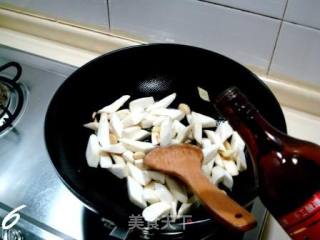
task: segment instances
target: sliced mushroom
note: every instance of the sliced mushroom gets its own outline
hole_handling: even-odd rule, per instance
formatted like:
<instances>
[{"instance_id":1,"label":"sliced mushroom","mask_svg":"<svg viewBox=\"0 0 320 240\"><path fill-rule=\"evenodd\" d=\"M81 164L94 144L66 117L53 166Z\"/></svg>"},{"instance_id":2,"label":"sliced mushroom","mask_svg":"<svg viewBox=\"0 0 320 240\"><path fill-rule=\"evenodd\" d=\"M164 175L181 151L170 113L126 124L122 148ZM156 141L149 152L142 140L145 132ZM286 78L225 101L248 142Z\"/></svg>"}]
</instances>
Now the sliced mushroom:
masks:
<instances>
[{"instance_id":1,"label":"sliced mushroom","mask_svg":"<svg viewBox=\"0 0 320 240\"><path fill-rule=\"evenodd\" d=\"M130 201L140 208L144 208L147 207L146 201L144 200L142 196L143 192L143 187L134 179L130 176L128 176L127 179L127 184L128 194Z\"/></svg>"},{"instance_id":2,"label":"sliced mushroom","mask_svg":"<svg viewBox=\"0 0 320 240\"><path fill-rule=\"evenodd\" d=\"M155 190L157 193L159 197L162 202L165 202L169 204L175 200L173 196L166 186L162 184L158 183L155 183L154 186L155 186Z\"/></svg>"},{"instance_id":3,"label":"sliced mushroom","mask_svg":"<svg viewBox=\"0 0 320 240\"><path fill-rule=\"evenodd\" d=\"M228 121L223 121L225 122L221 122L218 126L216 132L220 137L222 143L226 141L226 140L232 136L233 132L233 130L231 126L229 125Z\"/></svg>"},{"instance_id":4,"label":"sliced mushroom","mask_svg":"<svg viewBox=\"0 0 320 240\"><path fill-rule=\"evenodd\" d=\"M166 108L174 101L176 97L176 93L173 93L164 98L158 101L149 107L147 109L148 113L149 112L154 109L162 108Z\"/></svg>"},{"instance_id":5,"label":"sliced mushroom","mask_svg":"<svg viewBox=\"0 0 320 240\"><path fill-rule=\"evenodd\" d=\"M163 184L165 183L165 175L163 173L156 171L148 170L148 174L151 178L152 179L159 182Z\"/></svg>"},{"instance_id":6,"label":"sliced mushroom","mask_svg":"<svg viewBox=\"0 0 320 240\"><path fill-rule=\"evenodd\" d=\"M109 154L104 154L106 155L102 155L100 158L100 167L103 168L110 168L112 165L112 160Z\"/></svg>"},{"instance_id":7,"label":"sliced mushroom","mask_svg":"<svg viewBox=\"0 0 320 240\"><path fill-rule=\"evenodd\" d=\"M87 162L90 167L97 167L99 163L100 159L100 147L98 139L96 135L92 134L91 134L89 138L86 150L86 156Z\"/></svg>"},{"instance_id":8,"label":"sliced mushroom","mask_svg":"<svg viewBox=\"0 0 320 240\"><path fill-rule=\"evenodd\" d=\"M125 95L121 97L115 101L111 104L107 106L106 106L98 111L98 113L112 113L116 112L119 108L123 106L125 103L130 97L129 95Z\"/></svg>"},{"instance_id":9,"label":"sliced mushroom","mask_svg":"<svg viewBox=\"0 0 320 240\"><path fill-rule=\"evenodd\" d=\"M174 198L183 203L187 202L188 200L187 193L185 187L180 183L179 185L174 179L170 178L172 177L166 176L166 183L170 191L174 197Z\"/></svg>"},{"instance_id":10,"label":"sliced mushroom","mask_svg":"<svg viewBox=\"0 0 320 240\"><path fill-rule=\"evenodd\" d=\"M138 152L140 151L145 153L151 151L151 150L156 147L151 143L147 142L137 141L129 139L125 139L123 138L118 140L129 150L134 152Z\"/></svg>"},{"instance_id":11,"label":"sliced mushroom","mask_svg":"<svg viewBox=\"0 0 320 240\"><path fill-rule=\"evenodd\" d=\"M105 146L102 147L101 150L109 153L120 154L124 153L127 150L122 143L118 143L116 144L112 144Z\"/></svg>"},{"instance_id":12,"label":"sliced mushroom","mask_svg":"<svg viewBox=\"0 0 320 240\"><path fill-rule=\"evenodd\" d=\"M216 125L216 120L214 118L195 112L193 110L191 114L194 120L201 123L203 128L208 128L217 126Z\"/></svg>"},{"instance_id":13,"label":"sliced mushroom","mask_svg":"<svg viewBox=\"0 0 320 240\"><path fill-rule=\"evenodd\" d=\"M128 162L134 163L135 158L134 160L133 156L133 152L131 151L125 151L122 155L123 158Z\"/></svg>"},{"instance_id":14,"label":"sliced mushroom","mask_svg":"<svg viewBox=\"0 0 320 240\"><path fill-rule=\"evenodd\" d=\"M186 215L191 209L192 204L190 203L182 203L182 205L180 207L178 211L177 218L178 219L183 218L181 217L185 217L183 216Z\"/></svg>"},{"instance_id":15,"label":"sliced mushroom","mask_svg":"<svg viewBox=\"0 0 320 240\"><path fill-rule=\"evenodd\" d=\"M114 133L117 137L117 138L121 138L122 137L123 125L121 121L116 114L111 114L110 123L110 125Z\"/></svg>"},{"instance_id":16,"label":"sliced mushroom","mask_svg":"<svg viewBox=\"0 0 320 240\"><path fill-rule=\"evenodd\" d=\"M162 122L160 128L160 146L167 146L171 144L172 136L172 120L169 118L168 118Z\"/></svg>"},{"instance_id":17,"label":"sliced mushroom","mask_svg":"<svg viewBox=\"0 0 320 240\"><path fill-rule=\"evenodd\" d=\"M153 204L152 204L144 209L142 213L143 218L148 222L153 222L157 221L160 217L163 217L169 214L171 209L171 205L167 203L163 202L158 202Z\"/></svg>"},{"instance_id":18,"label":"sliced mushroom","mask_svg":"<svg viewBox=\"0 0 320 240\"><path fill-rule=\"evenodd\" d=\"M147 171L139 169L139 168L128 162L127 164L130 176L131 176L140 184L144 186L148 184L151 180L151 178L149 176Z\"/></svg>"},{"instance_id":19,"label":"sliced mushroom","mask_svg":"<svg viewBox=\"0 0 320 240\"><path fill-rule=\"evenodd\" d=\"M119 178L122 179L126 177L128 177L128 169L126 165L124 164L113 164L108 170L114 175Z\"/></svg>"},{"instance_id":20,"label":"sliced mushroom","mask_svg":"<svg viewBox=\"0 0 320 240\"><path fill-rule=\"evenodd\" d=\"M207 147L202 149L203 157L204 157L203 162L203 164L205 164L209 162L211 160L217 155L218 147L217 145L213 144Z\"/></svg>"},{"instance_id":21,"label":"sliced mushroom","mask_svg":"<svg viewBox=\"0 0 320 240\"><path fill-rule=\"evenodd\" d=\"M83 125L85 127L92 130L97 131L99 126L98 122L94 121L92 122L90 122Z\"/></svg>"},{"instance_id":22,"label":"sliced mushroom","mask_svg":"<svg viewBox=\"0 0 320 240\"><path fill-rule=\"evenodd\" d=\"M162 108L158 109L155 109L151 111L151 114L162 116L168 117L174 120L179 120L179 121L183 119L185 115L182 111L175 109L171 109Z\"/></svg>"},{"instance_id":23,"label":"sliced mushroom","mask_svg":"<svg viewBox=\"0 0 320 240\"><path fill-rule=\"evenodd\" d=\"M154 98L152 97L145 97L137 99L136 99L130 102L129 104L129 108L131 112L142 112L147 108L153 104L154 104Z\"/></svg>"},{"instance_id":24,"label":"sliced mushroom","mask_svg":"<svg viewBox=\"0 0 320 240\"><path fill-rule=\"evenodd\" d=\"M143 190L143 192L142 196L145 201L151 204L155 203L160 201L160 200L155 190L150 188L146 188L146 186Z\"/></svg>"},{"instance_id":25,"label":"sliced mushroom","mask_svg":"<svg viewBox=\"0 0 320 240\"><path fill-rule=\"evenodd\" d=\"M100 117L98 130L97 131L97 136L99 141L103 148L110 144L109 135L109 126L108 117L107 113L102 113Z\"/></svg>"}]
</instances>

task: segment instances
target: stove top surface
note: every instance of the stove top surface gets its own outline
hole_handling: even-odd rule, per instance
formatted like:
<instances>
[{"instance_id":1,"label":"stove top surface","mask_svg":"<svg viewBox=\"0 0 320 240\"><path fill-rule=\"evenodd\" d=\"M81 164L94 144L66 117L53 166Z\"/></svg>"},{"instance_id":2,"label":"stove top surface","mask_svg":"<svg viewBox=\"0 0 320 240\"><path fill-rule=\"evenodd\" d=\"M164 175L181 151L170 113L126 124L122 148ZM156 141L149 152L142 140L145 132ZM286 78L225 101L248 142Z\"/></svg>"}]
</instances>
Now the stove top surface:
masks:
<instances>
[{"instance_id":1,"label":"stove top surface","mask_svg":"<svg viewBox=\"0 0 320 240\"><path fill-rule=\"evenodd\" d=\"M22 65L22 73L19 83L23 85L28 93L28 101L25 105L24 113L10 131L0 137L0 215L1 219L13 209L22 205L27 205L19 211L21 218L15 228L20 229L26 240L27 239L108 239L109 232L115 226L106 220L102 220L95 214L90 211L67 189L59 178L50 160L45 146L44 135L44 121L47 108L51 99L62 82L77 68L6 47L0 46L0 66L10 61L15 61ZM239 239L258 239L260 234L266 211L258 200L252 208L258 220L258 227ZM114 228L111 235L117 235L118 229ZM13 74L9 71L5 73L9 76ZM214 239L210 235L204 239Z\"/></svg>"}]
</instances>

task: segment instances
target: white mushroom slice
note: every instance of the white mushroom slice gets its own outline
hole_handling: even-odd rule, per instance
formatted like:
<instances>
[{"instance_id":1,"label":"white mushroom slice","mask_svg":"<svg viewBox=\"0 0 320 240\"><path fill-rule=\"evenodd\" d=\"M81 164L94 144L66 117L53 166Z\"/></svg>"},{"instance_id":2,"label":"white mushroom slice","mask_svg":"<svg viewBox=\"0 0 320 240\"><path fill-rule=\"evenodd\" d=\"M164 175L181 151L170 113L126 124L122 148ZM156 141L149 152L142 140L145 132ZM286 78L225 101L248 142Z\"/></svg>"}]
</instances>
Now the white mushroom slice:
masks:
<instances>
[{"instance_id":1,"label":"white mushroom slice","mask_svg":"<svg viewBox=\"0 0 320 240\"><path fill-rule=\"evenodd\" d=\"M122 137L123 125L121 121L116 114L112 114L110 120L110 125L115 135L119 138L121 138Z\"/></svg>"},{"instance_id":2,"label":"white mushroom slice","mask_svg":"<svg viewBox=\"0 0 320 240\"><path fill-rule=\"evenodd\" d=\"M182 130L186 128L186 126L179 121L178 120L174 120L172 126L173 129L171 130L173 130L172 137L176 137L179 132L184 131Z\"/></svg>"},{"instance_id":3,"label":"white mushroom slice","mask_svg":"<svg viewBox=\"0 0 320 240\"><path fill-rule=\"evenodd\" d=\"M148 189L155 190L155 181L152 181L145 186L144 185L144 189Z\"/></svg>"},{"instance_id":4,"label":"white mushroom slice","mask_svg":"<svg viewBox=\"0 0 320 240\"><path fill-rule=\"evenodd\" d=\"M134 161L135 166L142 170L146 169L146 167L143 162L143 159L138 159Z\"/></svg>"},{"instance_id":5,"label":"white mushroom slice","mask_svg":"<svg viewBox=\"0 0 320 240\"><path fill-rule=\"evenodd\" d=\"M157 145L160 144L160 133L158 132L152 132L151 135L151 141L153 145Z\"/></svg>"},{"instance_id":6,"label":"white mushroom slice","mask_svg":"<svg viewBox=\"0 0 320 240\"><path fill-rule=\"evenodd\" d=\"M192 131L194 139L196 140L198 144L201 144L202 142L202 124L200 122L193 120L192 127Z\"/></svg>"},{"instance_id":7,"label":"white mushroom slice","mask_svg":"<svg viewBox=\"0 0 320 240\"><path fill-rule=\"evenodd\" d=\"M129 104L129 108L131 112L142 112L147 108L153 104L154 104L154 98L152 97L145 97L137 99L136 99L130 102Z\"/></svg>"},{"instance_id":8,"label":"white mushroom slice","mask_svg":"<svg viewBox=\"0 0 320 240\"><path fill-rule=\"evenodd\" d=\"M151 204L155 203L160 201L160 200L155 190L154 190L150 188L146 188L146 186L143 190L143 192L142 196L145 201Z\"/></svg>"},{"instance_id":9,"label":"white mushroom slice","mask_svg":"<svg viewBox=\"0 0 320 240\"><path fill-rule=\"evenodd\" d=\"M203 138L202 141L202 148L206 148L212 145L212 144L209 138Z\"/></svg>"},{"instance_id":10,"label":"white mushroom slice","mask_svg":"<svg viewBox=\"0 0 320 240\"><path fill-rule=\"evenodd\" d=\"M148 175L149 173L150 178L163 184L165 183L165 175L163 173L156 171L148 170Z\"/></svg>"},{"instance_id":11,"label":"white mushroom slice","mask_svg":"<svg viewBox=\"0 0 320 240\"><path fill-rule=\"evenodd\" d=\"M228 121L223 121L225 122L221 122L218 126L216 132L220 137L222 143L226 141L228 138L232 136L233 132L234 132L232 128L229 124Z\"/></svg>"},{"instance_id":12,"label":"white mushroom slice","mask_svg":"<svg viewBox=\"0 0 320 240\"><path fill-rule=\"evenodd\" d=\"M192 124L193 119L192 121L193 118L191 114L187 114L189 115L186 115L187 122L190 124Z\"/></svg>"},{"instance_id":13,"label":"white mushroom slice","mask_svg":"<svg viewBox=\"0 0 320 240\"><path fill-rule=\"evenodd\" d=\"M123 109L121 110L120 110L116 112L115 113L120 120L122 120L130 114L130 111L127 109Z\"/></svg>"},{"instance_id":14,"label":"white mushroom slice","mask_svg":"<svg viewBox=\"0 0 320 240\"><path fill-rule=\"evenodd\" d=\"M210 177L211 173L211 170L213 170L209 168L207 164L205 164L201 166L202 172L203 172L205 176Z\"/></svg>"},{"instance_id":15,"label":"white mushroom slice","mask_svg":"<svg viewBox=\"0 0 320 240\"><path fill-rule=\"evenodd\" d=\"M165 116L170 118L174 120L179 120L179 121L183 119L185 114L182 111L175 109L168 108L170 109L161 108L163 109L155 109L151 111L151 114L162 116Z\"/></svg>"},{"instance_id":16,"label":"white mushroom slice","mask_svg":"<svg viewBox=\"0 0 320 240\"><path fill-rule=\"evenodd\" d=\"M141 122L145 115L145 113L141 112L143 113L135 112L131 112L128 116L123 119L122 122L124 128L130 127L138 124Z\"/></svg>"},{"instance_id":17,"label":"white mushroom slice","mask_svg":"<svg viewBox=\"0 0 320 240\"><path fill-rule=\"evenodd\" d=\"M150 132L149 132L145 130L141 129L139 130L138 130L134 132L130 133L132 134L127 134L127 135L123 137L126 138L133 140L143 140L148 137L150 136Z\"/></svg>"},{"instance_id":18,"label":"white mushroom slice","mask_svg":"<svg viewBox=\"0 0 320 240\"><path fill-rule=\"evenodd\" d=\"M102 155L100 158L100 167L103 168L110 168L112 165L112 160L110 156L108 155L110 154L104 154L106 155Z\"/></svg>"},{"instance_id":19,"label":"white mushroom slice","mask_svg":"<svg viewBox=\"0 0 320 240\"><path fill-rule=\"evenodd\" d=\"M182 204L179 209L178 212L177 217L178 219L184 217L184 215L186 215L191 209L192 204L190 203L182 203Z\"/></svg>"},{"instance_id":20,"label":"white mushroom slice","mask_svg":"<svg viewBox=\"0 0 320 240\"><path fill-rule=\"evenodd\" d=\"M147 116L146 114L144 118L140 123L141 127L145 129L148 128L150 128L155 125L154 124L159 118L159 116L156 116L151 114L147 114Z\"/></svg>"},{"instance_id":21,"label":"white mushroom slice","mask_svg":"<svg viewBox=\"0 0 320 240\"><path fill-rule=\"evenodd\" d=\"M178 133L176 137L173 141L175 144L179 144L185 142L188 137L188 136L191 131L191 126L187 126L189 127L186 127L179 132Z\"/></svg>"},{"instance_id":22,"label":"white mushroom slice","mask_svg":"<svg viewBox=\"0 0 320 240\"><path fill-rule=\"evenodd\" d=\"M130 97L129 95L125 95L121 97L115 101L111 104L107 106L106 106L98 111L98 113L112 113L116 112L119 108L123 106L124 104Z\"/></svg>"},{"instance_id":23,"label":"white mushroom slice","mask_svg":"<svg viewBox=\"0 0 320 240\"><path fill-rule=\"evenodd\" d=\"M115 164L119 164L126 165L124 158L118 155L114 154L111 155L113 160L114 160Z\"/></svg>"},{"instance_id":24,"label":"white mushroom slice","mask_svg":"<svg viewBox=\"0 0 320 240\"><path fill-rule=\"evenodd\" d=\"M118 144L113 144L105 146L102 147L101 150L109 153L120 154L124 153L127 149L124 147L122 143L116 143Z\"/></svg>"},{"instance_id":25,"label":"white mushroom slice","mask_svg":"<svg viewBox=\"0 0 320 240\"><path fill-rule=\"evenodd\" d=\"M92 130L97 131L99 126L98 122L96 121L92 121L94 122L90 122L83 125L85 127Z\"/></svg>"},{"instance_id":26,"label":"white mushroom slice","mask_svg":"<svg viewBox=\"0 0 320 240\"><path fill-rule=\"evenodd\" d=\"M172 121L171 119L167 119L163 121L160 126L160 146L167 146L171 144L172 137L171 139L172 133Z\"/></svg>"},{"instance_id":27,"label":"white mushroom slice","mask_svg":"<svg viewBox=\"0 0 320 240\"><path fill-rule=\"evenodd\" d=\"M206 164L202 165L202 170L206 176L210 177L211 173L214 163L214 159L213 159Z\"/></svg>"},{"instance_id":28,"label":"white mushroom slice","mask_svg":"<svg viewBox=\"0 0 320 240\"><path fill-rule=\"evenodd\" d=\"M231 175L226 171L226 173L223 180L223 184L228 188L231 190L232 190L233 184L233 179Z\"/></svg>"},{"instance_id":29,"label":"white mushroom slice","mask_svg":"<svg viewBox=\"0 0 320 240\"><path fill-rule=\"evenodd\" d=\"M114 175L119 178L122 179L128 176L128 169L126 165L124 164L113 164L108 170Z\"/></svg>"},{"instance_id":30,"label":"white mushroom slice","mask_svg":"<svg viewBox=\"0 0 320 240\"><path fill-rule=\"evenodd\" d=\"M99 126L97 132L97 136L100 143L102 147L104 147L110 144L109 133L109 126L108 117L107 113L103 113L100 115Z\"/></svg>"},{"instance_id":31,"label":"white mushroom slice","mask_svg":"<svg viewBox=\"0 0 320 240\"><path fill-rule=\"evenodd\" d=\"M238 151L235 158L236 159L237 167L239 171L243 171L247 169L247 166L246 159L244 151Z\"/></svg>"},{"instance_id":32,"label":"white mushroom slice","mask_svg":"<svg viewBox=\"0 0 320 240\"><path fill-rule=\"evenodd\" d=\"M209 130L204 130L205 133L212 143L218 145L220 150L225 150L225 148L222 141L221 141L220 137L216 132Z\"/></svg>"},{"instance_id":33,"label":"white mushroom slice","mask_svg":"<svg viewBox=\"0 0 320 240\"><path fill-rule=\"evenodd\" d=\"M158 116L156 120L153 122L153 126L160 126L163 121L169 118L165 116Z\"/></svg>"},{"instance_id":34,"label":"white mushroom slice","mask_svg":"<svg viewBox=\"0 0 320 240\"><path fill-rule=\"evenodd\" d=\"M211 180L213 184L217 185L222 182L226 173L226 170L219 166L216 166L212 168L211 175Z\"/></svg>"},{"instance_id":35,"label":"white mushroom slice","mask_svg":"<svg viewBox=\"0 0 320 240\"><path fill-rule=\"evenodd\" d=\"M224 168L223 160L220 155L221 154L218 154L216 155L214 160L216 165L221 167Z\"/></svg>"},{"instance_id":36,"label":"white mushroom slice","mask_svg":"<svg viewBox=\"0 0 320 240\"><path fill-rule=\"evenodd\" d=\"M156 147L151 143L147 142L138 141L127 139L122 138L122 139L118 140L129 150L135 152L143 152L145 153L151 151L151 150Z\"/></svg>"},{"instance_id":37,"label":"white mushroom slice","mask_svg":"<svg viewBox=\"0 0 320 240\"><path fill-rule=\"evenodd\" d=\"M139 208L144 208L148 206L142 196L143 192L143 187L135 180L130 176L128 176L127 179L127 183L128 195L131 202L137 206L141 207Z\"/></svg>"},{"instance_id":38,"label":"white mushroom slice","mask_svg":"<svg viewBox=\"0 0 320 240\"><path fill-rule=\"evenodd\" d=\"M174 197L173 196L167 188L166 186L159 183L156 183L154 184L155 190L157 193L159 197L162 202L167 202L165 203L171 204L171 202L175 201Z\"/></svg>"},{"instance_id":39,"label":"white mushroom slice","mask_svg":"<svg viewBox=\"0 0 320 240\"><path fill-rule=\"evenodd\" d=\"M166 182L168 187L170 191L174 197L174 198L183 203L187 202L188 200L187 193L185 187L170 177L166 176Z\"/></svg>"},{"instance_id":40,"label":"white mushroom slice","mask_svg":"<svg viewBox=\"0 0 320 240\"><path fill-rule=\"evenodd\" d=\"M232 135L231 142L231 147L232 149L237 150L244 151L245 147L245 143L244 142L238 133L239 132L234 131Z\"/></svg>"},{"instance_id":41,"label":"white mushroom slice","mask_svg":"<svg viewBox=\"0 0 320 240\"><path fill-rule=\"evenodd\" d=\"M127 163L128 168L130 176L131 176L140 184L144 186L148 184L151 180L151 178L149 176L147 171L139 169L139 168L130 163Z\"/></svg>"},{"instance_id":42,"label":"white mushroom slice","mask_svg":"<svg viewBox=\"0 0 320 240\"><path fill-rule=\"evenodd\" d=\"M233 186L233 179L232 177L226 170L219 166L214 166L212 170L211 181L215 184L217 185L222 182L223 184L231 190Z\"/></svg>"},{"instance_id":43,"label":"white mushroom slice","mask_svg":"<svg viewBox=\"0 0 320 240\"><path fill-rule=\"evenodd\" d=\"M230 160L223 160L224 166L224 167L228 173L232 176L236 176L240 174L239 173L237 166L234 161Z\"/></svg>"},{"instance_id":44,"label":"white mushroom slice","mask_svg":"<svg viewBox=\"0 0 320 240\"><path fill-rule=\"evenodd\" d=\"M206 164L207 163L214 158L217 154L218 149L218 145L215 145L213 144L208 147L202 149L203 156L204 160L203 158L203 164Z\"/></svg>"},{"instance_id":45,"label":"white mushroom slice","mask_svg":"<svg viewBox=\"0 0 320 240\"><path fill-rule=\"evenodd\" d=\"M175 221L177 217L178 213L177 215L177 209L178 201L175 201L171 203L170 217L172 221Z\"/></svg>"},{"instance_id":46,"label":"white mushroom slice","mask_svg":"<svg viewBox=\"0 0 320 240\"><path fill-rule=\"evenodd\" d=\"M216 120L213 118L196 112L192 111L191 116L192 114L193 120L197 121L201 123L203 128L208 128L217 126L216 125Z\"/></svg>"},{"instance_id":47,"label":"white mushroom slice","mask_svg":"<svg viewBox=\"0 0 320 240\"><path fill-rule=\"evenodd\" d=\"M174 101L176 97L176 93L171 93L173 94L169 95L166 97L158 101L149 107L147 109L148 112L154 109L162 108L166 108Z\"/></svg>"},{"instance_id":48,"label":"white mushroom slice","mask_svg":"<svg viewBox=\"0 0 320 240\"><path fill-rule=\"evenodd\" d=\"M86 150L86 156L87 162L90 167L97 167L99 163L100 159L100 147L97 136L93 134L91 134L89 138Z\"/></svg>"},{"instance_id":49,"label":"white mushroom slice","mask_svg":"<svg viewBox=\"0 0 320 240\"><path fill-rule=\"evenodd\" d=\"M150 222L154 222L170 213L171 205L167 203L163 202L159 202L152 204L144 209L142 213L142 215L145 221Z\"/></svg>"},{"instance_id":50,"label":"white mushroom slice","mask_svg":"<svg viewBox=\"0 0 320 240\"><path fill-rule=\"evenodd\" d=\"M125 151L122 155L123 158L128 162L134 163L133 152L131 151Z\"/></svg>"}]
</instances>

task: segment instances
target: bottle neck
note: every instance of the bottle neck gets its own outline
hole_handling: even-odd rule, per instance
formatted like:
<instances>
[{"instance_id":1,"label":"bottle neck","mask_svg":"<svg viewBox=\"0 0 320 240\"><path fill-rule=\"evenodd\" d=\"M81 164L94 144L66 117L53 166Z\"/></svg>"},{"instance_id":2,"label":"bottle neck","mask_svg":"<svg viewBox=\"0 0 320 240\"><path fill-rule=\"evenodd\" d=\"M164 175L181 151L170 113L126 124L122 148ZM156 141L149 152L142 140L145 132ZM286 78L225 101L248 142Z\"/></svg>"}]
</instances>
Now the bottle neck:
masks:
<instances>
[{"instance_id":1,"label":"bottle neck","mask_svg":"<svg viewBox=\"0 0 320 240\"><path fill-rule=\"evenodd\" d=\"M229 122L232 127L238 132L245 142L249 150L252 155L252 157L257 158L258 155L281 147L282 145L279 136L283 134L278 131L278 130L271 126L259 112L239 90L235 88L230 88L226 92L216 99L216 105L218 109Z\"/></svg>"}]
</instances>

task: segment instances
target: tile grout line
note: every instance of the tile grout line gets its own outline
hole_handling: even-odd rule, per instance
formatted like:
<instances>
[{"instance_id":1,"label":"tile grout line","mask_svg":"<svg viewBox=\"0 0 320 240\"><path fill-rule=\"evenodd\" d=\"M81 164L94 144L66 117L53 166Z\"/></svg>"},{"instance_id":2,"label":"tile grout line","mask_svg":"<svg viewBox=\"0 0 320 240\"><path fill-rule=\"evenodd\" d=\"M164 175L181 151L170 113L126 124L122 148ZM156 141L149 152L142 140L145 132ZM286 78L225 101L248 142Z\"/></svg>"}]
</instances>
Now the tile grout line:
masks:
<instances>
[{"instance_id":1,"label":"tile grout line","mask_svg":"<svg viewBox=\"0 0 320 240\"><path fill-rule=\"evenodd\" d=\"M288 0L286 0L285 9L284 7L284 12L283 12L280 24L277 35L276 37L274 46L272 52L270 60L268 66L266 73L266 75L269 75L271 67L274 57L277 45L278 45L278 42L280 34L284 20L285 13L287 8L288 2Z\"/></svg>"}]
</instances>

